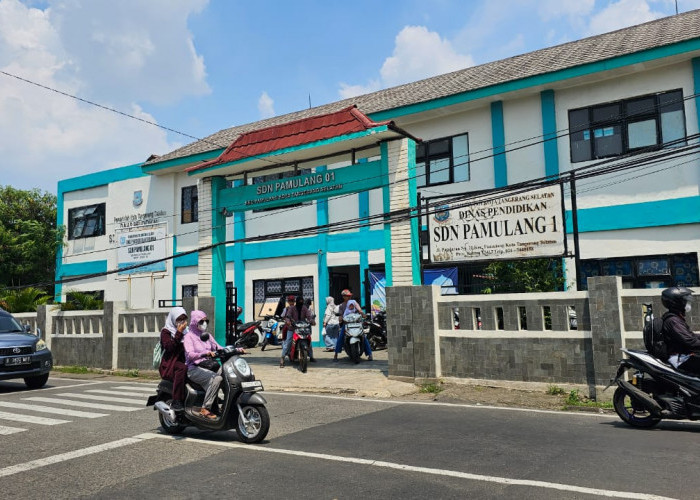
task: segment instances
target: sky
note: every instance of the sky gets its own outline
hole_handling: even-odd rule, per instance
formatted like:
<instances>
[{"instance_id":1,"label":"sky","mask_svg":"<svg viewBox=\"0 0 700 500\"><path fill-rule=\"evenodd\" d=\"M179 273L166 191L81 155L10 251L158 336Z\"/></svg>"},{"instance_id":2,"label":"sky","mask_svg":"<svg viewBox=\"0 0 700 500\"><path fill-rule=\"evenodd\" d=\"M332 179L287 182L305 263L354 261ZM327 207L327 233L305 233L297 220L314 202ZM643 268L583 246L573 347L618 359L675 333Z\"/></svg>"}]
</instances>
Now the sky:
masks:
<instances>
[{"instance_id":1,"label":"sky","mask_svg":"<svg viewBox=\"0 0 700 500\"><path fill-rule=\"evenodd\" d=\"M323 104L676 14L700 8L700 0L415 0L19 0L0 0L0 185L56 193L58 180L143 162L152 154L163 154L223 129Z\"/></svg>"}]
</instances>

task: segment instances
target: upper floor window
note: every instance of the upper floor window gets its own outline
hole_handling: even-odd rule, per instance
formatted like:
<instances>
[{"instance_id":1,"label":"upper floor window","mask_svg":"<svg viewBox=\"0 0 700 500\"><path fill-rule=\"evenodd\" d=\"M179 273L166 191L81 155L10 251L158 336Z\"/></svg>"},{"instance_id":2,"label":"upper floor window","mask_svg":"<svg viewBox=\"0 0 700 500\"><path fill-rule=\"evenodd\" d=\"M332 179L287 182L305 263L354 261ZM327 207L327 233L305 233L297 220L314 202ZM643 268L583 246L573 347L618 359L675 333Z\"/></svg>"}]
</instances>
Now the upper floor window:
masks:
<instances>
[{"instance_id":1,"label":"upper floor window","mask_svg":"<svg viewBox=\"0 0 700 500\"><path fill-rule=\"evenodd\" d=\"M198 221L198 198L197 185L184 187L182 189L181 212L181 224L190 223Z\"/></svg>"},{"instance_id":2,"label":"upper floor window","mask_svg":"<svg viewBox=\"0 0 700 500\"><path fill-rule=\"evenodd\" d=\"M686 136L684 108L682 90L675 90L666 92L633 98L569 111L569 119L571 158L572 163L616 156L643 148L658 148L672 141L683 140ZM685 145L685 141L673 145Z\"/></svg>"},{"instance_id":3,"label":"upper floor window","mask_svg":"<svg viewBox=\"0 0 700 500\"><path fill-rule=\"evenodd\" d=\"M455 136L422 142L416 146L416 178L418 187L466 181L470 180L469 162L468 137L467 133Z\"/></svg>"},{"instance_id":4,"label":"upper floor window","mask_svg":"<svg viewBox=\"0 0 700 500\"><path fill-rule=\"evenodd\" d=\"M68 239L76 239L104 235L105 233L105 203L70 209L68 210Z\"/></svg>"}]
</instances>

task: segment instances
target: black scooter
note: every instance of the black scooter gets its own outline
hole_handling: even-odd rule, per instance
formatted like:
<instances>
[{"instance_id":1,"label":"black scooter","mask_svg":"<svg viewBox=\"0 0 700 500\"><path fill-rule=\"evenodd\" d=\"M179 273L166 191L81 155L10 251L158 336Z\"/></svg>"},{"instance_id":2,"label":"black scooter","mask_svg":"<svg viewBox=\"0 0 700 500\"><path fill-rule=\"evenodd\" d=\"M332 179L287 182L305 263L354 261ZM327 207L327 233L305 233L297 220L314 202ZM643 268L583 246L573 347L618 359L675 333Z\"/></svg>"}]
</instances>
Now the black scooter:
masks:
<instances>
[{"instance_id":1,"label":"black scooter","mask_svg":"<svg viewBox=\"0 0 700 500\"><path fill-rule=\"evenodd\" d=\"M651 428L664 419L681 420L700 420L700 378L677 370L672 366L653 356L647 351L627 349L621 349L629 357L621 360L616 376L606 388L618 384L612 399L615 411L624 422L636 428ZM646 321L654 321L648 304ZM628 382L622 375L629 371L631 375Z\"/></svg>"},{"instance_id":2,"label":"black scooter","mask_svg":"<svg viewBox=\"0 0 700 500\"><path fill-rule=\"evenodd\" d=\"M386 311L381 310L374 314L372 319L364 322L365 333L370 344L372 351L387 349Z\"/></svg>"},{"instance_id":3,"label":"black scooter","mask_svg":"<svg viewBox=\"0 0 700 500\"><path fill-rule=\"evenodd\" d=\"M219 390L223 392L223 398L217 397L211 411L218 416L213 420L196 413L195 408L201 407L205 393L205 389L189 380L186 383L186 394L183 411L176 411L171 408L172 398L172 381L161 380L155 395L148 398L147 406L153 406L158 413L160 423L164 431L169 434L181 434L187 426L193 426L205 430L226 430L235 428L241 441L248 443L257 443L263 440L269 431L270 419L266 406L266 401L258 392L264 390L261 381L256 380L250 365L238 355L233 347L229 346L217 351L214 357L222 363L222 382Z\"/></svg>"}]
</instances>

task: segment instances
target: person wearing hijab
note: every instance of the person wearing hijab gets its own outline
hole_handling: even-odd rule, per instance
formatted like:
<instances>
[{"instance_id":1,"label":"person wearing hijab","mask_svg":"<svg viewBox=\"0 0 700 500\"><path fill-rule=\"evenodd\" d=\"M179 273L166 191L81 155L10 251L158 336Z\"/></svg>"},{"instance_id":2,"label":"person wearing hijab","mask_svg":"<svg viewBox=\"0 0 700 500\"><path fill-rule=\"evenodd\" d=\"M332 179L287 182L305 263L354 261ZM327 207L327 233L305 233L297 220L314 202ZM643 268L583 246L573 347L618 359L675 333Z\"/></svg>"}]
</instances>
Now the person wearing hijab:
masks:
<instances>
[{"instance_id":1,"label":"person wearing hijab","mask_svg":"<svg viewBox=\"0 0 700 500\"><path fill-rule=\"evenodd\" d=\"M284 368L284 358L289 354L291 346L293 334L293 327L291 321L297 322L301 320L308 321L311 325L315 324L313 313L304 305L304 300L302 296L296 298L291 294L288 298L288 306L284 312L285 323L288 328L287 338L283 344L282 355L280 361L280 368ZM311 344L309 344L309 361L316 362L316 359L314 358Z\"/></svg>"},{"instance_id":2,"label":"person wearing hijab","mask_svg":"<svg viewBox=\"0 0 700 500\"><path fill-rule=\"evenodd\" d=\"M171 404L171 408L176 411L182 411L185 391L185 380L187 372L187 368L185 362L185 354L183 342L183 338L187 325L187 321L188 317L184 308L180 307L173 307L169 313L164 327L161 331L160 338L161 344L164 352L159 369L160 376L164 379L172 381L173 385L172 393L173 399Z\"/></svg>"},{"instance_id":3,"label":"person wearing hijab","mask_svg":"<svg viewBox=\"0 0 700 500\"><path fill-rule=\"evenodd\" d=\"M325 349L325 352L330 352L334 351L337 343L340 325L339 326L338 310L333 297L330 296L326 298L327 307L324 314L323 321Z\"/></svg>"},{"instance_id":4,"label":"person wearing hijab","mask_svg":"<svg viewBox=\"0 0 700 500\"><path fill-rule=\"evenodd\" d=\"M185 357L188 370L187 374L190 380L205 389L205 394L202 406L198 413L201 416L211 419L217 418L215 414L211 412L211 408L222 380L222 366L212 358L217 350L222 348L207 331L209 322L205 312L198 310L192 310L189 331L184 336ZM246 352L242 349L237 350L241 352Z\"/></svg>"}]
</instances>

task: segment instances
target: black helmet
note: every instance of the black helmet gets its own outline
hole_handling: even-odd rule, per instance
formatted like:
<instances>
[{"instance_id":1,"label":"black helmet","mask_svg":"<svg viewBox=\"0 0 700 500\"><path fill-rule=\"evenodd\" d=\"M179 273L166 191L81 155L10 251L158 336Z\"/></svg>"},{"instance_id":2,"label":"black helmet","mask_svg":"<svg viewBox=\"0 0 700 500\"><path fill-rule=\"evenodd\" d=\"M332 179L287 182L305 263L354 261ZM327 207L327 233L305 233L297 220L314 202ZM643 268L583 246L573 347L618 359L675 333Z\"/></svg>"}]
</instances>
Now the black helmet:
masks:
<instances>
[{"instance_id":1,"label":"black helmet","mask_svg":"<svg viewBox=\"0 0 700 500\"><path fill-rule=\"evenodd\" d=\"M689 301L693 292L689 288L676 286L663 290L662 295L662 303L667 309L671 311L684 312L686 303Z\"/></svg>"}]
</instances>

